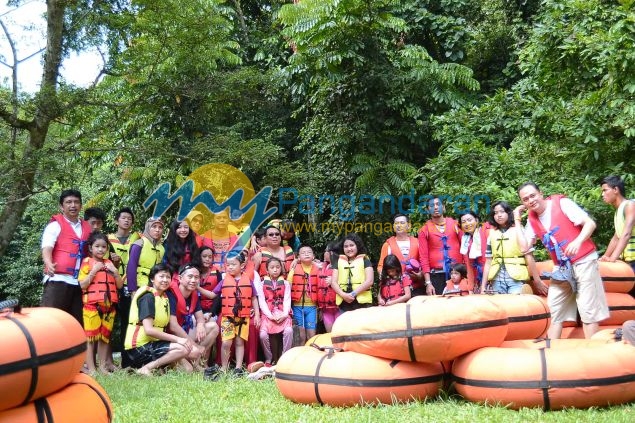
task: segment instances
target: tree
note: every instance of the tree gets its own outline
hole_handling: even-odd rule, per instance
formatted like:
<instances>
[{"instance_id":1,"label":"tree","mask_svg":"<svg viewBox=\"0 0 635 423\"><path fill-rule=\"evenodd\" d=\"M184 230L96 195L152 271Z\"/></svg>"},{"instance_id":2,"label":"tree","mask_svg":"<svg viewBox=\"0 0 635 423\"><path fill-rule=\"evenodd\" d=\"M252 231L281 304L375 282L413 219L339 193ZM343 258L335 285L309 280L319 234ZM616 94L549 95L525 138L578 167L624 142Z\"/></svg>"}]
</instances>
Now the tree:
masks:
<instances>
[{"instance_id":1,"label":"tree","mask_svg":"<svg viewBox=\"0 0 635 423\"><path fill-rule=\"evenodd\" d=\"M0 118L12 137L3 138L1 151L8 151L7 177L1 187L2 208L0 212L0 258L4 255L31 198L35 193L47 190L57 178L57 171L65 166L65 158L88 151L81 159L87 159L99 155L103 157L120 149L122 144L95 137L112 121L104 120L95 122L96 134L83 133L88 115L100 109L111 110L110 116L120 116L122 112L135 113L146 102L156 102L166 99L157 82L177 81L181 72L205 72L223 62L238 64L240 60L231 50L238 46L227 37L232 28L227 11L217 0L166 1L160 2L80 1L74 2L51 0L46 3L46 47L43 54L43 71L39 91L33 95L21 93L16 83L18 58L13 49L13 82L11 88L0 95ZM60 78L60 65L72 51L80 51L94 45L103 51L105 65L95 83L85 89L71 86ZM98 83L104 74L114 81L103 89ZM13 38L4 23L2 28L13 46ZM117 97L110 96L113 87L117 88ZM51 137L51 131L61 134L61 138Z\"/></svg>"},{"instance_id":2,"label":"tree","mask_svg":"<svg viewBox=\"0 0 635 423\"><path fill-rule=\"evenodd\" d=\"M632 0L617 4L595 0L586 2L568 1L545 1L536 18L528 39L518 53L523 78L508 90L501 90L477 107L452 111L435 120L435 136L444 143L439 155L420 170L436 180L439 189L482 193L517 203L516 186L529 179L536 181L546 193L565 192L592 212L600 223L597 239L602 243L610 238L612 225L608 224L612 211L599 200L598 182L606 174L621 174L631 184L635 181L633 177L632 149L635 136L635 64L633 23L635 16Z\"/></svg>"},{"instance_id":3,"label":"tree","mask_svg":"<svg viewBox=\"0 0 635 423\"><path fill-rule=\"evenodd\" d=\"M294 53L289 60L289 64L281 69L282 77L297 107L295 114L303 123L300 140L296 148L312 166L316 188L344 193L396 194L406 192L413 185L414 163L419 163L437 150L428 128L430 116L464 104L470 92L478 89L478 82L472 78L471 70L457 63L463 56L465 32L460 14L463 2L333 1L303 0L297 4L283 6L278 15L284 27L283 33L293 45Z\"/></svg>"}]
</instances>

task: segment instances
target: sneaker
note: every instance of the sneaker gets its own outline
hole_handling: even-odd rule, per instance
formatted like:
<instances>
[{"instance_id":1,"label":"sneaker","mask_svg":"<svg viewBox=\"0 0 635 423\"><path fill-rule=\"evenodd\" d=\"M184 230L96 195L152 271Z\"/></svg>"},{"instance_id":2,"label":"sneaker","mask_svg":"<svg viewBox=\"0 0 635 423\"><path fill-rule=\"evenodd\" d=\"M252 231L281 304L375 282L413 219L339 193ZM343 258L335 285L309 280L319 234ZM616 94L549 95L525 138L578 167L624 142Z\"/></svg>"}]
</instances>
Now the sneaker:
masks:
<instances>
[{"instance_id":1,"label":"sneaker","mask_svg":"<svg viewBox=\"0 0 635 423\"><path fill-rule=\"evenodd\" d=\"M250 373L254 373L265 365L266 364L261 361L257 361L250 363L247 367L247 372Z\"/></svg>"},{"instance_id":2,"label":"sneaker","mask_svg":"<svg viewBox=\"0 0 635 423\"><path fill-rule=\"evenodd\" d=\"M215 365L209 367L204 370L203 375L205 379L216 380L220 377L221 370L219 366L215 364Z\"/></svg>"},{"instance_id":3,"label":"sneaker","mask_svg":"<svg viewBox=\"0 0 635 423\"><path fill-rule=\"evenodd\" d=\"M244 376L248 373L242 367L240 368L234 368L232 371L235 376L240 377Z\"/></svg>"}]
</instances>

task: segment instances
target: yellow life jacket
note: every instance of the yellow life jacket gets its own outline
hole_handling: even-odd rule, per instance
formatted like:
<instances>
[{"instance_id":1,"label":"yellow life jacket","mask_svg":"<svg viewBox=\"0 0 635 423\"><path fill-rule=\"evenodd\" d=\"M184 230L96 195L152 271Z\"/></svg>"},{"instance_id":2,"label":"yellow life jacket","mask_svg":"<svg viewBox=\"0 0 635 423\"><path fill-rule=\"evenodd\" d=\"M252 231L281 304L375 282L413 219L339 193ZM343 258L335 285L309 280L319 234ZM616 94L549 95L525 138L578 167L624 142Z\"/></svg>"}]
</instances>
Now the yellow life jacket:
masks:
<instances>
[{"instance_id":1,"label":"yellow life jacket","mask_svg":"<svg viewBox=\"0 0 635 423\"><path fill-rule=\"evenodd\" d=\"M148 286L149 282L149 275L150 271L153 266L162 262L165 251L164 246L160 243L153 247L152 241L144 236L142 236L143 243L137 267L137 286L140 287Z\"/></svg>"},{"instance_id":2,"label":"yellow life jacket","mask_svg":"<svg viewBox=\"0 0 635 423\"><path fill-rule=\"evenodd\" d=\"M155 302L155 314L153 324L154 327L162 331L168 326L170 315L169 301L165 293L161 296L153 287L147 286L140 286L133 297L131 304L128 327L126 332L125 345L125 350L136 348L151 342L159 340L146 334L142 321L139 321L139 315L138 300L144 295L153 295Z\"/></svg>"},{"instance_id":3,"label":"yellow life jacket","mask_svg":"<svg viewBox=\"0 0 635 423\"><path fill-rule=\"evenodd\" d=\"M628 203L633 200L624 200L618 207L615 213L614 218L614 224L617 238L619 238L623 232L625 223L625 208ZM635 226L631 232L629 240L620 257L625 261L630 262L635 261Z\"/></svg>"},{"instance_id":4,"label":"yellow life jacket","mask_svg":"<svg viewBox=\"0 0 635 423\"><path fill-rule=\"evenodd\" d=\"M122 244L116 234L109 234L108 237L109 245L113 248L112 252L118 255L121 259L121 263L118 269L121 277L125 279L125 272L129 259L129 253L130 247L136 240L140 239L142 235L137 232L132 232L129 236L126 243Z\"/></svg>"},{"instance_id":5,"label":"yellow life jacket","mask_svg":"<svg viewBox=\"0 0 635 423\"><path fill-rule=\"evenodd\" d=\"M343 291L349 293L356 289L365 281L365 273L364 260L366 256L364 254L360 254L351 261L350 262L346 255L340 255L337 263L338 275L338 284ZM358 293L356 298L359 304L367 304L372 303L372 295L370 290ZM338 294L336 297L336 303L339 307L343 300Z\"/></svg>"},{"instance_id":6,"label":"yellow life jacket","mask_svg":"<svg viewBox=\"0 0 635 423\"><path fill-rule=\"evenodd\" d=\"M499 271L501 265L504 265L511 278L518 281L525 281L529 280L529 275L525 259L516 240L516 232L517 228L510 228L504 233L497 229L491 229L489 235L492 254L491 264L488 275L488 280L493 280Z\"/></svg>"}]
</instances>

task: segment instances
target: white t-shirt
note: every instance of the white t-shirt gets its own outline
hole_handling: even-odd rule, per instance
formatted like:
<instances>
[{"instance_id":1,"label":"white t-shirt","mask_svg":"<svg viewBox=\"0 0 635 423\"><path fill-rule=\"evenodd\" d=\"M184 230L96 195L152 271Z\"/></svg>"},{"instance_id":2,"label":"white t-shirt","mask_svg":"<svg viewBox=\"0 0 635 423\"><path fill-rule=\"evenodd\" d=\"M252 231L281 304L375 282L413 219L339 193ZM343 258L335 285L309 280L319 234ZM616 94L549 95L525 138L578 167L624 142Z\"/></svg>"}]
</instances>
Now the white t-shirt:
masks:
<instances>
[{"instance_id":1,"label":"white t-shirt","mask_svg":"<svg viewBox=\"0 0 635 423\"><path fill-rule=\"evenodd\" d=\"M41 244L41 248L49 247L54 248L58 238L61 233L61 226L57 221L53 221L48 223L43 232ZM52 276L44 275L43 282L50 280L58 281L67 283L71 285L79 285L78 280L71 275L65 274L57 274L57 273ZM83 234L81 220L79 219L74 223L69 220L65 218L72 228L77 236L81 239Z\"/></svg>"},{"instance_id":2,"label":"white t-shirt","mask_svg":"<svg viewBox=\"0 0 635 423\"><path fill-rule=\"evenodd\" d=\"M397 241L397 245L402 253L403 257L407 259L409 257L410 247L410 239L402 241L398 240Z\"/></svg>"},{"instance_id":3,"label":"white t-shirt","mask_svg":"<svg viewBox=\"0 0 635 423\"><path fill-rule=\"evenodd\" d=\"M589 217L588 215L580 206L570 199L565 197L560 199L560 206L563 213L575 226L579 226L583 225L585 219ZM546 200L546 207L542 214L539 215L539 220L546 230L551 230L551 211L553 200ZM525 235L532 246L536 240L536 235L529 221L526 223L525 230ZM581 262L598 258L597 252L593 252L585 257ZM552 236L552 242L557 242Z\"/></svg>"}]
</instances>

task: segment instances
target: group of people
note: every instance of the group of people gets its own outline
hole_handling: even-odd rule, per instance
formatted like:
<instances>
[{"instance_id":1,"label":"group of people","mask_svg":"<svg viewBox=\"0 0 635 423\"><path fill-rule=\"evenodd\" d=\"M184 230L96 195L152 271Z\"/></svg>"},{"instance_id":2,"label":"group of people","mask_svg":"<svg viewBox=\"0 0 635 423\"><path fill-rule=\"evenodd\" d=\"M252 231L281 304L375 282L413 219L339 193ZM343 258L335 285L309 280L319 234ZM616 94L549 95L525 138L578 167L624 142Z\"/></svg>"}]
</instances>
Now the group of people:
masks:
<instances>
[{"instance_id":1,"label":"group of people","mask_svg":"<svg viewBox=\"0 0 635 423\"><path fill-rule=\"evenodd\" d=\"M66 189L60 196L60 213L53 216L43 233L44 287L42 305L65 309L83 325L88 339L86 370L108 372L114 369L110 339L116 316L121 320L122 364L144 375L171 363L190 371L204 368L212 376L229 371L232 351L235 365L230 371L244 374L243 363L272 366L281 353L294 346L294 327L298 327L295 344L303 344L316 333L319 320L329 332L339 314L373 305L375 271L363 240L355 232L329 244L320 260L311 246L302 245L288 223L277 220L256 231L246 245L239 245L240 235L249 227L227 210L214 214L213 229L203 232L203 214L193 210L184 221L174 220L164 238L165 223L159 218L148 218L142 233L133 232L134 213L125 207L115 213L116 232L106 236L101 232L106 216L99 208L88 208L81 219L81 192ZM578 312L588 338L609 315L597 261L625 260L635 268L635 202L626 199L622 179L608 176L601 183L603 200L615 207L615 235L601 258L590 238L597 224L572 200L558 194L546 198L535 183L527 182L517 189L520 205L514 209L504 201L494 203L488 220L481 225L478 213L466 212L456 220L446 215L440 198L430 201L430 218L421 228L417 237L411 236L409 216L400 213L394 217L394 235L383 244L377 266L379 281L376 291L376 304L383 307L406 301L416 295L532 292L547 296L552 316L549 338L560 338L563 321L576 320ZM537 239L544 244L556 265L571 268L573 283L551 283L549 289L539 278L532 252ZM216 364L211 365L213 346L217 345ZM259 346L265 363L258 363Z\"/></svg>"}]
</instances>

